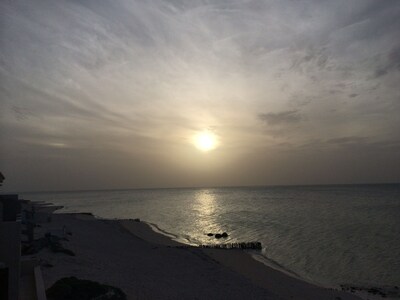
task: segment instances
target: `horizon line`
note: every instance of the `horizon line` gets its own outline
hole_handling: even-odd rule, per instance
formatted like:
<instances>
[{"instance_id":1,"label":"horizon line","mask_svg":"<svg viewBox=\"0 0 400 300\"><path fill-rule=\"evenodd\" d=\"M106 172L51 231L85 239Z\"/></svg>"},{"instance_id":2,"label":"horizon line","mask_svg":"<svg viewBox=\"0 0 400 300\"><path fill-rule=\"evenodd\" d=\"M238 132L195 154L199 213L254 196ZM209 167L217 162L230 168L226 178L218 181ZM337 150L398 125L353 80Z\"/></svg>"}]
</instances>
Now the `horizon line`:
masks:
<instances>
[{"instance_id":1,"label":"horizon line","mask_svg":"<svg viewBox=\"0 0 400 300\"><path fill-rule=\"evenodd\" d=\"M286 187L302 187L325 186L345 186L378 185L396 185L400 184L400 182L383 182L379 183L375 182L373 183L336 183L314 184L284 184L262 185L241 185L207 186L169 187L138 187L116 188L95 189L57 190L44 190L30 191L14 192L0 193L3 194L22 194L45 193L67 193L90 192L106 192L119 191L142 190L156 190L179 189L206 189L229 188L263 188Z\"/></svg>"}]
</instances>

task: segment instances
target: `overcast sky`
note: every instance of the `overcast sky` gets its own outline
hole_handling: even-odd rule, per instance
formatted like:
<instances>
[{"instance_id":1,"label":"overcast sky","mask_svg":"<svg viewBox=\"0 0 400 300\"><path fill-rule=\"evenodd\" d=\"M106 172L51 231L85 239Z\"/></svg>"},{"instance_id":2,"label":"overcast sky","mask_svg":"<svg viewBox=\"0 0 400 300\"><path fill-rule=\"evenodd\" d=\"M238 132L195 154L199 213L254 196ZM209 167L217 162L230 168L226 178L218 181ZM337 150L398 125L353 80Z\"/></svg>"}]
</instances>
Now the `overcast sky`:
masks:
<instances>
[{"instance_id":1,"label":"overcast sky","mask_svg":"<svg viewBox=\"0 0 400 300\"><path fill-rule=\"evenodd\" d=\"M400 182L400 1L354 0L199 1L71 0L0 0L0 169L6 177L2 190L11 191L203 186ZM219 138L218 148L208 152L199 151L192 143L193 136L205 130L212 132Z\"/></svg>"}]
</instances>

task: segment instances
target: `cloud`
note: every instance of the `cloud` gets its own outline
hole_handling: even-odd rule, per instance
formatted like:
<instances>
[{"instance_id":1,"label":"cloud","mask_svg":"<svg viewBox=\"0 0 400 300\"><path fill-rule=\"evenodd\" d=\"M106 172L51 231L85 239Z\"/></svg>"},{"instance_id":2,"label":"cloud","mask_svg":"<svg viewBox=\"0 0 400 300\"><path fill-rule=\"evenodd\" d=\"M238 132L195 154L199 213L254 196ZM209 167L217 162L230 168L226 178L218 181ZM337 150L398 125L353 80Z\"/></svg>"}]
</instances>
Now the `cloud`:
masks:
<instances>
[{"instance_id":1,"label":"cloud","mask_svg":"<svg viewBox=\"0 0 400 300\"><path fill-rule=\"evenodd\" d=\"M366 137L350 136L345 136L347 137L342 137L330 139L326 140L326 143L331 144L342 145L357 144L364 143L368 140Z\"/></svg>"},{"instance_id":2,"label":"cloud","mask_svg":"<svg viewBox=\"0 0 400 300\"><path fill-rule=\"evenodd\" d=\"M292 111L285 111L277 113L262 113L258 115L258 118L263 121L269 125L274 126L293 124L298 123L303 119L299 111L295 110L290 110Z\"/></svg>"},{"instance_id":3,"label":"cloud","mask_svg":"<svg viewBox=\"0 0 400 300\"><path fill-rule=\"evenodd\" d=\"M386 75L390 72L400 72L400 45L399 47L392 50L379 61L381 61L380 65L378 65L374 73L374 77L377 78Z\"/></svg>"}]
</instances>

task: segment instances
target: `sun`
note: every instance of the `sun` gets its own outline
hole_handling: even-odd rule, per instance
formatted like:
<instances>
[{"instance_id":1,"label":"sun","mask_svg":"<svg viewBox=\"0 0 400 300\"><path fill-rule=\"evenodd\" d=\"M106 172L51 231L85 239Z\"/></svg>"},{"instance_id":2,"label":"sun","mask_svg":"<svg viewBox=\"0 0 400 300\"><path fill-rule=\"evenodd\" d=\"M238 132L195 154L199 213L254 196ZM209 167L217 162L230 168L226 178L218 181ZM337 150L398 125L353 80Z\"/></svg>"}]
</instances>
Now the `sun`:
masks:
<instances>
[{"instance_id":1,"label":"sun","mask_svg":"<svg viewBox=\"0 0 400 300\"><path fill-rule=\"evenodd\" d=\"M217 145L217 138L214 133L207 131L203 131L205 132L198 133L194 138L194 145L200 150L206 152L215 149Z\"/></svg>"}]
</instances>

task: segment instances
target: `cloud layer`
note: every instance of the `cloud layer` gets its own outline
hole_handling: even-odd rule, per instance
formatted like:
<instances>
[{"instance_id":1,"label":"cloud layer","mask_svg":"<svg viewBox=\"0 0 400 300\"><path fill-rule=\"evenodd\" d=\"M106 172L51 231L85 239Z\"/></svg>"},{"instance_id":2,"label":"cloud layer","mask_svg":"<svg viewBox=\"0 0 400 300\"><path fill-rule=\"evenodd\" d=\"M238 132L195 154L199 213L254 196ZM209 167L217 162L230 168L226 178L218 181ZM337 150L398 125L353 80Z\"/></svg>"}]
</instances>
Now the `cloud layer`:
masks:
<instances>
[{"instance_id":1,"label":"cloud layer","mask_svg":"<svg viewBox=\"0 0 400 300\"><path fill-rule=\"evenodd\" d=\"M9 189L53 189L271 184L399 181L400 103L400 18L399 1L257 1L173 1L43 0L25 1L0 2L0 97L1 101L0 140L0 167L6 175ZM199 153L191 144L192 136L205 129L213 131L222 143L213 153Z\"/></svg>"}]
</instances>

